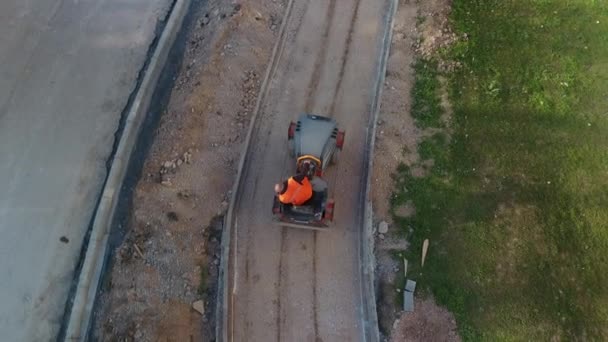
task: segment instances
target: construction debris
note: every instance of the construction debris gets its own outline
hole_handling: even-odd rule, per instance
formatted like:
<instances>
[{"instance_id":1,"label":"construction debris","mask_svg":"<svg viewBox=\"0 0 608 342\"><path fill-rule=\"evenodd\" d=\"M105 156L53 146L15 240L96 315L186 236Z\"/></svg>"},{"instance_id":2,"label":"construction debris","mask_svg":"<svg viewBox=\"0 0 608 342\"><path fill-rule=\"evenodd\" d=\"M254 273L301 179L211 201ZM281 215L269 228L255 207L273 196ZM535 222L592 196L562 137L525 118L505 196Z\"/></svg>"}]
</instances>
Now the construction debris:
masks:
<instances>
[{"instance_id":1,"label":"construction debris","mask_svg":"<svg viewBox=\"0 0 608 342\"><path fill-rule=\"evenodd\" d=\"M429 240L427 239L425 239L423 243L422 250L422 254L421 267L425 266L424 265L425 260L429 245Z\"/></svg>"},{"instance_id":2,"label":"construction debris","mask_svg":"<svg viewBox=\"0 0 608 342\"><path fill-rule=\"evenodd\" d=\"M195 301L192 305L192 308L198 312L202 315L206 314L205 313L204 302L201 300L197 300L199 301Z\"/></svg>"}]
</instances>

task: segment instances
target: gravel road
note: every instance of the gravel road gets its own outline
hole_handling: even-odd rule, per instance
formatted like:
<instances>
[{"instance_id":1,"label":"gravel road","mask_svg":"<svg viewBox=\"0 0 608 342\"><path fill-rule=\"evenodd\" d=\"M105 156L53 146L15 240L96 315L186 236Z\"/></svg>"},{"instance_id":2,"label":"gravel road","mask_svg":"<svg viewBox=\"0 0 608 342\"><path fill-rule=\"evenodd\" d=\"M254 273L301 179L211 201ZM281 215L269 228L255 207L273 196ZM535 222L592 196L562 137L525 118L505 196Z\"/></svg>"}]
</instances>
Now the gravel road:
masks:
<instances>
[{"instance_id":1,"label":"gravel road","mask_svg":"<svg viewBox=\"0 0 608 342\"><path fill-rule=\"evenodd\" d=\"M236 251L229 284L233 284L229 310L229 329L232 341L353 341L363 339L362 306L358 247L361 229L358 222L359 199L365 185L363 175L367 164L364 154L374 82L381 49L384 20L389 1L352 0L332 1L307 0L295 2L287 23L285 41L252 137L249 161L243 172L243 187L236 203L234 221L236 232L234 244ZM320 232L278 227L271 222L272 184L294 171L294 161L289 158L286 147L287 124L303 111L334 117L346 133L346 144L339 163L326 171L325 177L330 184L330 195L336 199L335 226L329 230Z\"/></svg>"}]
</instances>

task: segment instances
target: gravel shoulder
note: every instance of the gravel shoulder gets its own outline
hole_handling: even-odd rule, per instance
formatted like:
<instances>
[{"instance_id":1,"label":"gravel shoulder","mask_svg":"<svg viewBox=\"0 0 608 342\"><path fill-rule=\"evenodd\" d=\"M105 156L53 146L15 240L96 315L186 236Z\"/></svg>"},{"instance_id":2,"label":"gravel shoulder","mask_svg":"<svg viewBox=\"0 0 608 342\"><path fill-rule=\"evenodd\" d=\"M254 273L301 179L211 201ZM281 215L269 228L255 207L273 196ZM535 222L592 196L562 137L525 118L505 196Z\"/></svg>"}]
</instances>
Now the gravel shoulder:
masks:
<instances>
[{"instance_id":1,"label":"gravel shoulder","mask_svg":"<svg viewBox=\"0 0 608 342\"><path fill-rule=\"evenodd\" d=\"M264 70L274 43L284 6L282 2L267 0L240 4L217 1L195 4L193 18L187 33L185 55L167 106L153 135L154 139L144 162L141 177L135 187L126 224L114 232L119 241L113 249L109 268L98 301L94 334L97 340L180 341L214 339L214 304L222 221L221 217L226 209L242 143Z\"/></svg>"}]
</instances>

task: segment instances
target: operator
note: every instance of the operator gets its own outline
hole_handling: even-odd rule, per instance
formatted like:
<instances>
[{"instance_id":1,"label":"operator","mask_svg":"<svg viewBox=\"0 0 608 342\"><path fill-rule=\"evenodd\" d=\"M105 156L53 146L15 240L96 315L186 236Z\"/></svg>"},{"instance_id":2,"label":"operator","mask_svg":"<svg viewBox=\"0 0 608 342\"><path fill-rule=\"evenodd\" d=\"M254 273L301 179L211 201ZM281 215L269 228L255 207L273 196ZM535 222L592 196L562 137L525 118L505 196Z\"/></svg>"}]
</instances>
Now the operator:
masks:
<instances>
[{"instance_id":1,"label":"operator","mask_svg":"<svg viewBox=\"0 0 608 342\"><path fill-rule=\"evenodd\" d=\"M305 174L298 174L279 184L275 184L274 188L280 202L297 206L301 205L308 201L312 197L313 193L312 186L308 178Z\"/></svg>"}]
</instances>

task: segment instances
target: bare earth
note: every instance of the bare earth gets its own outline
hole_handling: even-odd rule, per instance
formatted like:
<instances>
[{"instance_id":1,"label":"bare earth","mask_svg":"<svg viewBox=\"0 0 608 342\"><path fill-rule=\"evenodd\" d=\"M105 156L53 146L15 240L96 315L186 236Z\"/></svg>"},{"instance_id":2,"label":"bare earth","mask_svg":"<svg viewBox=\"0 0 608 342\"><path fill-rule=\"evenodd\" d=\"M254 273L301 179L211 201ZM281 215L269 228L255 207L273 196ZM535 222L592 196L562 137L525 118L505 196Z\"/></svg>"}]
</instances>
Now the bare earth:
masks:
<instances>
[{"instance_id":1,"label":"bare earth","mask_svg":"<svg viewBox=\"0 0 608 342\"><path fill-rule=\"evenodd\" d=\"M124 242L113 253L109 275L101 295L94 332L100 341L207 341L214 339L214 296L219 250L221 219L212 219L225 210L250 114L254 106L261 76L265 70L280 23L284 3L272 0L254 0L238 5L216 0L198 8L193 24L188 33L186 55L167 109L163 115L154 141L134 193L133 208ZM204 316L193 310L192 302L204 299L206 306Z\"/></svg>"},{"instance_id":2,"label":"bare earth","mask_svg":"<svg viewBox=\"0 0 608 342\"><path fill-rule=\"evenodd\" d=\"M455 342L461 342L456 330L456 323L452 314L446 310L438 307L432 299L415 299L415 305L416 309L415 313L408 314L404 314L394 323L391 335L392 341L399 342L424 342L428 341Z\"/></svg>"}]
</instances>

